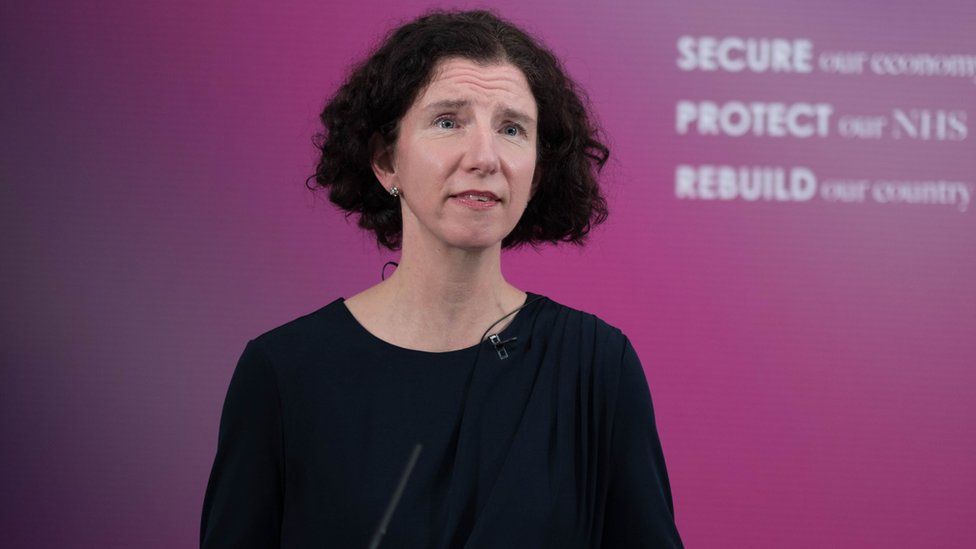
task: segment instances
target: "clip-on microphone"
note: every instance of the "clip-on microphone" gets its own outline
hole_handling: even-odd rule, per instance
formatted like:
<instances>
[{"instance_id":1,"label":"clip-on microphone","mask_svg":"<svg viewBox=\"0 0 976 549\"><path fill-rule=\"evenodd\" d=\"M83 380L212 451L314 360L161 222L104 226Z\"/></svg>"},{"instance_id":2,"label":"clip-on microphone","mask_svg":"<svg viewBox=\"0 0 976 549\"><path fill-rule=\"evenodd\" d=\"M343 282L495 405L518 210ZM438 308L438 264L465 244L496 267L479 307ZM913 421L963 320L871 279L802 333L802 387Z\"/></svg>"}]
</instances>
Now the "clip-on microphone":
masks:
<instances>
[{"instance_id":1,"label":"clip-on microphone","mask_svg":"<svg viewBox=\"0 0 976 549\"><path fill-rule=\"evenodd\" d=\"M501 340L498 334L493 334L488 337L490 341L494 346L496 351L500 359L503 360L509 357L509 353L505 347L505 344L515 341L519 338L515 337L512 337L506 340Z\"/></svg>"}]
</instances>

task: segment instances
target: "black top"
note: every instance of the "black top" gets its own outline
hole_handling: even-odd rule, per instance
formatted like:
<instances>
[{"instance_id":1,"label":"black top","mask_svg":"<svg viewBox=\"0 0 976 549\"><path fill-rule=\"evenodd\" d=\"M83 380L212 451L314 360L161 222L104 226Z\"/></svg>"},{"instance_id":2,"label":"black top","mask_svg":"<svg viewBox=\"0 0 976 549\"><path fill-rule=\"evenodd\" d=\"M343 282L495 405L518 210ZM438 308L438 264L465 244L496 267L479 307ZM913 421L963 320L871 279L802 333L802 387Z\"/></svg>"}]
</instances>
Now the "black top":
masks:
<instances>
[{"instance_id":1,"label":"black top","mask_svg":"<svg viewBox=\"0 0 976 549\"><path fill-rule=\"evenodd\" d=\"M233 374L222 410L216 456L204 499L201 528L201 547L269 548L366 547L377 528L416 442L424 445L380 546L386 548L682 547L674 522L672 498L644 371L626 335L600 319L529 292L527 304L500 335L509 356L504 359L490 340L465 349L440 353L406 349L381 340L360 325L341 299L248 341Z\"/></svg>"}]
</instances>

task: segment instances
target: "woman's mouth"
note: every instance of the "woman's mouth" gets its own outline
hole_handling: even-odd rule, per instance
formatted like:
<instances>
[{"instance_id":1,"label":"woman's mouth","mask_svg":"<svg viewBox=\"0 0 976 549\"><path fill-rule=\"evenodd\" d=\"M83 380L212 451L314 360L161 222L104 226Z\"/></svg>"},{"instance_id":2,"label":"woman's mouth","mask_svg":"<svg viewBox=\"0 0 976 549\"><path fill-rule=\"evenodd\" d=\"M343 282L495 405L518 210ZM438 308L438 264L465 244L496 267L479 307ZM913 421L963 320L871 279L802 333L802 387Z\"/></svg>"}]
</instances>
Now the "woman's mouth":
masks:
<instances>
[{"instance_id":1,"label":"woman's mouth","mask_svg":"<svg viewBox=\"0 0 976 549\"><path fill-rule=\"evenodd\" d=\"M485 210L493 207L500 201L486 194L460 193L451 197L451 199L460 205L471 209L480 210Z\"/></svg>"}]
</instances>

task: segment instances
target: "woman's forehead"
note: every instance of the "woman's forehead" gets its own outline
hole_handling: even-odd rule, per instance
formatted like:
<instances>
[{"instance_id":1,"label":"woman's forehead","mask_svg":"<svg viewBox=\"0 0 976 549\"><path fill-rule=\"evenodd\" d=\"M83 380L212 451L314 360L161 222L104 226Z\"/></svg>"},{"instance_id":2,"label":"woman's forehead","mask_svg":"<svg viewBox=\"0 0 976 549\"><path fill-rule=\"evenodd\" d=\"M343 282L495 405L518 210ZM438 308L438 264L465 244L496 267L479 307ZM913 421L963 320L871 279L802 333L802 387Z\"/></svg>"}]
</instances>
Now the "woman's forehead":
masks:
<instances>
[{"instance_id":1,"label":"woman's forehead","mask_svg":"<svg viewBox=\"0 0 976 549\"><path fill-rule=\"evenodd\" d=\"M414 107L423 110L438 104L446 106L453 103L458 107L486 104L502 104L503 108L519 110L534 119L536 112L536 101L523 72L513 64L506 62L498 62L483 64L468 59L452 57L440 61L435 68L431 81L419 96Z\"/></svg>"}]
</instances>

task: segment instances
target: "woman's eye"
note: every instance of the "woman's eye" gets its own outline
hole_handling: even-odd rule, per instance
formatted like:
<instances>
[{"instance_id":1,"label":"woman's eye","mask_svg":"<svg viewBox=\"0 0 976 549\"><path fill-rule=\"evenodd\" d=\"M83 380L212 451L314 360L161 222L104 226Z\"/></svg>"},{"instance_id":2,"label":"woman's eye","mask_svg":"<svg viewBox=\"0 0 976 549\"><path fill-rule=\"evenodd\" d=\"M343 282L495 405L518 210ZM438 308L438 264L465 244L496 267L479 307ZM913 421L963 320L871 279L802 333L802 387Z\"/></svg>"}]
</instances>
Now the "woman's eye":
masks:
<instances>
[{"instance_id":1,"label":"woman's eye","mask_svg":"<svg viewBox=\"0 0 976 549\"><path fill-rule=\"evenodd\" d=\"M456 123L454 120L447 118L440 118L435 121L436 126L442 129L453 129L456 127Z\"/></svg>"},{"instance_id":2,"label":"woman's eye","mask_svg":"<svg viewBox=\"0 0 976 549\"><path fill-rule=\"evenodd\" d=\"M508 136L512 137L516 137L524 133L524 131L519 125L513 124L504 127L504 133Z\"/></svg>"}]
</instances>

